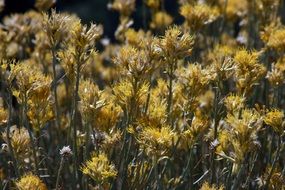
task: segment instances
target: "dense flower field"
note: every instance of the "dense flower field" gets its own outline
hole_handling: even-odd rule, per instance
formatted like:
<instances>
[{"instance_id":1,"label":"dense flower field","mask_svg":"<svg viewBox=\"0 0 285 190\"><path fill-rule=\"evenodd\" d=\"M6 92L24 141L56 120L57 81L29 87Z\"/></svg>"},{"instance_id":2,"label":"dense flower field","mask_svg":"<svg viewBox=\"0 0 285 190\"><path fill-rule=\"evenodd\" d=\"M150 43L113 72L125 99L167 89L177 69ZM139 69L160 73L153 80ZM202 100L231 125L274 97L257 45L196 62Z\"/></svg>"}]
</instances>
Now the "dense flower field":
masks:
<instances>
[{"instance_id":1,"label":"dense flower field","mask_svg":"<svg viewBox=\"0 0 285 190\"><path fill-rule=\"evenodd\" d=\"M0 75L1 79L0 106L0 142L2 146L0 153L0 189L37 190L58 189L87 190L142 190L146 189L169 190L191 189L210 190L229 190L248 189L285 190L285 158L284 141L285 119L284 115L285 101L285 26L281 20L283 0L176 0L180 7L176 16L166 12L163 0L143 0L144 26L140 29L133 28L133 17L137 12L135 0L115 0L105 5L112 11L117 11L121 17L112 42L104 36L103 27L98 23L83 24L76 15L69 13L62 13L53 9L55 0L36 0L35 9L24 13L14 14L4 17L0 26ZM177 15L184 19L182 23L177 22ZM6 5L0 1L1 9Z\"/></svg>"}]
</instances>

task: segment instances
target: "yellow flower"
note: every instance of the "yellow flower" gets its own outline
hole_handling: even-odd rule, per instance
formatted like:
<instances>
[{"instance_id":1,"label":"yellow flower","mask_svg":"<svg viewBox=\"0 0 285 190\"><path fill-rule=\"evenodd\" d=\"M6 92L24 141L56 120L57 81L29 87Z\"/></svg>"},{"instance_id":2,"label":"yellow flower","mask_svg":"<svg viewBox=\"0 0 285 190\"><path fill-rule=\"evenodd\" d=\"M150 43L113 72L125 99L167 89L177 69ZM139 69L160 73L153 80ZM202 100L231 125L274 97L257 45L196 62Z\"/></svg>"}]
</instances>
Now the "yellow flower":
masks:
<instances>
[{"instance_id":1,"label":"yellow flower","mask_svg":"<svg viewBox=\"0 0 285 190\"><path fill-rule=\"evenodd\" d=\"M229 0L227 1L226 12L226 18L231 21L235 21L240 17L244 16L248 9L248 1L246 0ZM226 0L219 0L219 3L222 10L224 9L225 1Z\"/></svg>"},{"instance_id":2,"label":"yellow flower","mask_svg":"<svg viewBox=\"0 0 285 190\"><path fill-rule=\"evenodd\" d=\"M188 33L184 33L181 28L177 26L174 26L165 31L165 35L164 36L161 40L158 46L158 51L161 51L162 55L167 59L172 59L170 58L179 59L189 56L191 54L194 42L194 38L189 34Z\"/></svg>"},{"instance_id":3,"label":"yellow flower","mask_svg":"<svg viewBox=\"0 0 285 190\"><path fill-rule=\"evenodd\" d=\"M186 149L194 145L199 138L202 138L209 126L209 122L207 119L200 116L194 116L193 120L191 123L191 125L187 125L187 129L181 134L182 136L182 144L183 148L187 148Z\"/></svg>"},{"instance_id":4,"label":"yellow flower","mask_svg":"<svg viewBox=\"0 0 285 190\"><path fill-rule=\"evenodd\" d=\"M202 64L189 64L188 67L183 69L178 75L180 75L180 79L182 86L183 91L186 95L189 100L199 96L200 95L205 92L212 78L211 78L210 74L207 69L203 69L201 65Z\"/></svg>"},{"instance_id":5,"label":"yellow flower","mask_svg":"<svg viewBox=\"0 0 285 190\"><path fill-rule=\"evenodd\" d=\"M86 161L84 165L83 165L81 169L83 173L83 174L87 175L92 178L92 179L98 183L103 184L107 182L108 182L108 180L115 178L117 175L117 170L116 170L114 165L112 164L110 164L110 162L107 157L107 155L103 153L100 153L97 155L94 154L91 159L91 160Z\"/></svg>"},{"instance_id":6,"label":"yellow flower","mask_svg":"<svg viewBox=\"0 0 285 190\"><path fill-rule=\"evenodd\" d=\"M265 114L264 121L267 125L271 126L276 133L281 134L284 132L284 112L280 110L276 109L274 109Z\"/></svg>"},{"instance_id":7,"label":"yellow flower","mask_svg":"<svg viewBox=\"0 0 285 190\"><path fill-rule=\"evenodd\" d=\"M16 155L20 158L24 158L28 155L25 155L29 152L30 144L30 139L28 131L24 128L23 127L19 128L15 127L17 126L12 126L9 133L10 137L11 145ZM5 142L8 143L7 135L6 133L2 133L2 136Z\"/></svg>"},{"instance_id":8,"label":"yellow flower","mask_svg":"<svg viewBox=\"0 0 285 190\"><path fill-rule=\"evenodd\" d=\"M228 45L216 45L213 50L214 51L209 52L208 57L210 63L211 61L210 69L216 76L218 80L226 80L230 78L233 74L235 69L235 65L233 59L232 61L232 56L233 56L235 52L235 48Z\"/></svg>"},{"instance_id":9,"label":"yellow flower","mask_svg":"<svg viewBox=\"0 0 285 190\"><path fill-rule=\"evenodd\" d=\"M42 75L37 76L37 81L34 82L28 92L28 112L27 114L35 130L39 130L46 122L52 119L53 119L54 114L53 113L53 104L51 100L51 93L50 89L51 83L51 79L50 77L46 77Z\"/></svg>"},{"instance_id":10,"label":"yellow flower","mask_svg":"<svg viewBox=\"0 0 285 190\"><path fill-rule=\"evenodd\" d=\"M92 124L93 127L102 131L108 131L114 128L119 120L120 116L121 112L122 114L122 110L118 105L117 106L113 100L109 100L102 108L97 111L97 114L95 118L94 117L94 121Z\"/></svg>"},{"instance_id":11,"label":"yellow flower","mask_svg":"<svg viewBox=\"0 0 285 190\"><path fill-rule=\"evenodd\" d=\"M245 98L244 98L240 96L231 94L232 95L227 96L224 101L224 103L228 111L228 112L233 113L235 113L239 111L243 108L244 108L245 104Z\"/></svg>"},{"instance_id":12,"label":"yellow flower","mask_svg":"<svg viewBox=\"0 0 285 190\"><path fill-rule=\"evenodd\" d=\"M268 40L267 46L274 49L278 51L283 51L285 47L285 28L281 28L281 29L274 30L271 34Z\"/></svg>"},{"instance_id":13,"label":"yellow flower","mask_svg":"<svg viewBox=\"0 0 285 190\"><path fill-rule=\"evenodd\" d=\"M8 113L6 109L5 111L5 109L1 107L0 110L0 125L5 124L8 120Z\"/></svg>"},{"instance_id":14,"label":"yellow flower","mask_svg":"<svg viewBox=\"0 0 285 190\"><path fill-rule=\"evenodd\" d=\"M236 64L236 70L235 74L237 85L236 83L238 92L242 95L245 95L250 92L253 86L265 75L266 69L263 65L259 63L258 58L258 52L248 52L247 50L243 49L236 53L234 60Z\"/></svg>"},{"instance_id":15,"label":"yellow flower","mask_svg":"<svg viewBox=\"0 0 285 190\"><path fill-rule=\"evenodd\" d=\"M22 177L21 177L19 181L16 182L16 185L19 190L47 190L47 187L42 181L39 177L32 174L27 174Z\"/></svg>"},{"instance_id":16,"label":"yellow flower","mask_svg":"<svg viewBox=\"0 0 285 190\"><path fill-rule=\"evenodd\" d=\"M113 87L113 91L116 98L116 103L121 106L121 107L124 111L126 110L130 111L132 107L133 106L138 107L136 108L143 106L146 100L147 96L147 92L149 88L148 84L147 83L143 83L139 88L135 89L132 83L126 80L125 80L118 83ZM134 114L136 114L136 112L131 113Z\"/></svg>"},{"instance_id":17,"label":"yellow flower","mask_svg":"<svg viewBox=\"0 0 285 190\"><path fill-rule=\"evenodd\" d=\"M49 40L49 46L50 48L58 46L61 42L66 41L68 38L68 32L70 25L71 17L66 14L60 14L55 12L57 11L53 10L52 9L51 15L45 14L44 13L43 24L43 29L46 33Z\"/></svg>"},{"instance_id":18,"label":"yellow flower","mask_svg":"<svg viewBox=\"0 0 285 190\"><path fill-rule=\"evenodd\" d=\"M135 163L130 163L128 166L128 181L130 184L134 184L137 183L137 179L139 179L139 178L147 173L149 173L152 167L152 164L150 162L146 161L141 161L143 162ZM143 179L143 183L141 184L146 184L147 182L147 178Z\"/></svg>"},{"instance_id":19,"label":"yellow flower","mask_svg":"<svg viewBox=\"0 0 285 190\"><path fill-rule=\"evenodd\" d=\"M7 65L6 61L3 60L5 59L7 55L7 51L8 33L2 29L0 29L0 40L2 44L2 46L0 48L0 55L2 59L1 63L1 67L5 66L6 65ZM1 10L1 0L0 2L0 12ZM5 69L3 68L3 70L7 70Z\"/></svg>"},{"instance_id":20,"label":"yellow flower","mask_svg":"<svg viewBox=\"0 0 285 190\"><path fill-rule=\"evenodd\" d=\"M271 69L271 71L268 71L266 78L268 78L269 81L272 86L275 87L281 86L284 82L285 76L285 70L282 65L277 63L278 64L272 64Z\"/></svg>"},{"instance_id":21,"label":"yellow flower","mask_svg":"<svg viewBox=\"0 0 285 190\"><path fill-rule=\"evenodd\" d=\"M79 89L80 105L80 110L83 117L83 120L86 122L91 122L97 117L96 113L97 115L98 110L102 108L105 104L105 101L101 97L102 92L100 91L96 84L89 80L85 80L80 83Z\"/></svg>"},{"instance_id":22,"label":"yellow flower","mask_svg":"<svg viewBox=\"0 0 285 190\"><path fill-rule=\"evenodd\" d=\"M260 32L260 37L262 41L266 44L268 43L270 38L271 38L271 35L273 35L275 31L280 30L278 29L282 28L282 24L280 20L281 19L277 19L273 20L268 24L263 27Z\"/></svg>"},{"instance_id":23,"label":"yellow flower","mask_svg":"<svg viewBox=\"0 0 285 190\"><path fill-rule=\"evenodd\" d=\"M147 52L140 50L131 46L123 46L119 51L117 55L114 59L114 63L117 64L122 71L124 75L132 77L136 79L138 79L142 80L148 76L153 69L153 65L151 65L151 61L148 59Z\"/></svg>"},{"instance_id":24,"label":"yellow flower","mask_svg":"<svg viewBox=\"0 0 285 190\"><path fill-rule=\"evenodd\" d=\"M152 22L150 23L150 27L152 28L159 29L163 29L167 27L173 22L173 18L168 14L166 12L160 11L154 14L152 18Z\"/></svg>"},{"instance_id":25,"label":"yellow flower","mask_svg":"<svg viewBox=\"0 0 285 190\"><path fill-rule=\"evenodd\" d=\"M102 27L95 24L91 23L89 27L86 26L88 25L82 25L80 21L81 20L76 20L73 24L72 28L71 29L71 42L75 49L75 53L80 55L89 51L92 51L92 48L94 48L96 40L100 37L103 31Z\"/></svg>"},{"instance_id":26,"label":"yellow flower","mask_svg":"<svg viewBox=\"0 0 285 190\"><path fill-rule=\"evenodd\" d=\"M131 15L131 14L135 9L135 0L113 0L115 1L111 4L108 4L108 8L110 8L119 12L122 16L127 17Z\"/></svg>"},{"instance_id":27,"label":"yellow flower","mask_svg":"<svg viewBox=\"0 0 285 190\"><path fill-rule=\"evenodd\" d=\"M152 9L159 9L160 4L160 0L145 0L146 5Z\"/></svg>"},{"instance_id":28,"label":"yellow flower","mask_svg":"<svg viewBox=\"0 0 285 190\"><path fill-rule=\"evenodd\" d=\"M171 146L175 142L176 134L173 130L171 130L169 126L162 126L161 128L157 128L150 126L143 128L142 132L139 135L138 140L139 142L145 150L147 154L147 155L154 156L162 156L166 155L169 151Z\"/></svg>"},{"instance_id":29,"label":"yellow flower","mask_svg":"<svg viewBox=\"0 0 285 190\"><path fill-rule=\"evenodd\" d=\"M219 154L224 153L222 152L227 152L230 148L229 143L230 145L231 139L231 137L229 131L225 130L220 130L218 134L218 143L219 143L216 149L216 153Z\"/></svg>"},{"instance_id":30,"label":"yellow flower","mask_svg":"<svg viewBox=\"0 0 285 190\"><path fill-rule=\"evenodd\" d=\"M203 26L212 22L218 17L219 13L218 9L215 7L211 7L205 4L200 4L194 5L188 4L184 4L180 9L180 14L185 17L186 20L188 25L189 25L192 30L198 30L202 28L202 26Z\"/></svg>"},{"instance_id":31,"label":"yellow flower","mask_svg":"<svg viewBox=\"0 0 285 190\"><path fill-rule=\"evenodd\" d=\"M119 131L113 131L108 134L107 133L103 141L102 147L105 151L110 150L112 149L110 148L114 148L118 147L118 146L122 140L122 132L118 130Z\"/></svg>"},{"instance_id":32,"label":"yellow flower","mask_svg":"<svg viewBox=\"0 0 285 190\"><path fill-rule=\"evenodd\" d=\"M227 129L228 131L228 138L230 139L230 143L229 147L231 147L233 152L232 155L234 158L235 162L239 163L243 161L245 157L250 151L254 151L256 148L260 146L257 137L257 132L261 129L262 123L262 118L258 112L254 109L245 109L240 112L242 113L237 113L233 115L232 114L228 114L226 119L227 125L229 125Z\"/></svg>"},{"instance_id":33,"label":"yellow flower","mask_svg":"<svg viewBox=\"0 0 285 190\"><path fill-rule=\"evenodd\" d=\"M17 99L20 104L28 103L31 109L46 109L45 106L50 103L50 92L51 78L44 76L37 66L34 60L29 59L15 65L11 64L11 73L9 77L9 81L12 82L16 78L17 88L12 89L13 94ZM35 108L35 104L37 108Z\"/></svg>"},{"instance_id":34,"label":"yellow flower","mask_svg":"<svg viewBox=\"0 0 285 190\"><path fill-rule=\"evenodd\" d=\"M5 2L6 1L2 0L0 2L0 12L2 12L5 6Z\"/></svg>"},{"instance_id":35,"label":"yellow flower","mask_svg":"<svg viewBox=\"0 0 285 190\"><path fill-rule=\"evenodd\" d=\"M33 84L35 83L43 76L40 70L34 64L33 60L26 60L26 61L19 63L10 65L11 69L11 73L9 77L9 79L11 82L15 79L18 86L19 92L20 92L22 96L26 95L27 96L28 95L28 91L32 88ZM22 101L24 97L18 97L17 97L20 103L24 103Z\"/></svg>"},{"instance_id":36,"label":"yellow flower","mask_svg":"<svg viewBox=\"0 0 285 190\"><path fill-rule=\"evenodd\" d=\"M148 117L151 122L151 123L155 124L154 123L158 124L159 123L163 123L165 120L167 116L166 109L167 106L165 101L161 101L157 98L156 97L152 97L150 101L148 112Z\"/></svg>"},{"instance_id":37,"label":"yellow flower","mask_svg":"<svg viewBox=\"0 0 285 190\"><path fill-rule=\"evenodd\" d=\"M74 58L75 50L75 49L70 47L66 50L59 52L58 51L58 56L62 64L62 68L63 67L68 78L71 82L73 84L75 83L76 71L76 64L77 64L75 56Z\"/></svg>"},{"instance_id":38,"label":"yellow flower","mask_svg":"<svg viewBox=\"0 0 285 190\"><path fill-rule=\"evenodd\" d=\"M142 46L143 42L143 40L145 40L146 35L143 30L136 31L132 28L129 28L125 33L126 42L130 45L135 47L138 48Z\"/></svg>"},{"instance_id":39,"label":"yellow flower","mask_svg":"<svg viewBox=\"0 0 285 190\"><path fill-rule=\"evenodd\" d=\"M284 182L285 178L282 174L281 168L279 167L272 168L272 165L270 165L266 167L264 172L261 177L257 178L257 180L258 188L260 189L264 188L267 182L269 175L271 175L270 179L268 182L268 188L269 190L273 190L278 189L283 190L285 186L284 187Z\"/></svg>"},{"instance_id":40,"label":"yellow flower","mask_svg":"<svg viewBox=\"0 0 285 190\"><path fill-rule=\"evenodd\" d=\"M6 177L5 173L4 168L1 167L0 170L0 181L3 181Z\"/></svg>"},{"instance_id":41,"label":"yellow flower","mask_svg":"<svg viewBox=\"0 0 285 190\"><path fill-rule=\"evenodd\" d=\"M55 4L56 0L36 0L35 5L36 8L41 11L47 11L49 9Z\"/></svg>"},{"instance_id":42,"label":"yellow flower","mask_svg":"<svg viewBox=\"0 0 285 190\"><path fill-rule=\"evenodd\" d=\"M207 182L204 182L201 187L200 190L224 190L224 187L222 186L218 187L215 185L211 185Z\"/></svg>"}]
</instances>

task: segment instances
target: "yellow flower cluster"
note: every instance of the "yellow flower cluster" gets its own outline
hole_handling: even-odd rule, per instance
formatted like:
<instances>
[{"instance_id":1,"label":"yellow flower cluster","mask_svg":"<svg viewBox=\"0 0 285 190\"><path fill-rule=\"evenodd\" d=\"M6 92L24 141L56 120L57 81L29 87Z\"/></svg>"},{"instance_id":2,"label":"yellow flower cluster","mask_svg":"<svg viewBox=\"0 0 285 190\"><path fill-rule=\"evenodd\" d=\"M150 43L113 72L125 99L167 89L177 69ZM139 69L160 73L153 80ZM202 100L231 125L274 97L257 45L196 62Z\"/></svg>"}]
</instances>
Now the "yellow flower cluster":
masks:
<instances>
[{"instance_id":1,"label":"yellow flower cluster","mask_svg":"<svg viewBox=\"0 0 285 190\"><path fill-rule=\"evenodd\" d=\"M215 7L211 7L205 4L198 4L193 6L193 5L187 3L187 4L181 6L180 13L183 17L185 17L187 24L190 28L190 29L195 30L193 31L199 30L205 25L210 23L216 20L219 15L219 12L217 8Z\"/></svg>"},{"instance_id":2,"label":"yellow flower cluster","mask_svg":"<svg viewBox=\"0 0 285 190\"><path fill-rule=\"evenodd\" d=\"M99 3L116 12L118 24L112 36L108 36L109 25L104 32L102 27L109 23L96 24L92 22L88 25L75 14L56 11L57 2L53 0L35 0L34 9L1 17L0 34L0 138L1 145L0 156L0 189L40 190L53 189L99 189L137 189L199 189L203 190L244 189L284 189L285 161L284 162L285 108L285 29L282 2L278 0L188 0L169 1L161 0L113 0ZM5 10L5 1L0 1L0 11Z\"/></svg>"},{"instance_id":3,"label":"yellow flower cluster","mask_svg":"<svg viewBox=\"0 0 285 190\"><path fill-rule=\"evenodd\" d=\"M18 182L16 182L17 189L22 190L47 190L48 188L46 186L39 177L32 174L27 174L21 178Z\"/></svg>"},{"instance_id":4,"label":"yellow flower cluster","mask_svg":"<svg viewBox=\"0 0 285 190\"><path fill-rule=\"evenodd\" d=\"M107 182L108 180L113 178L117 176L117 172L114 165L109 163L109 161L106 155L104 154L98 154L100 155L96 155L92 156L91 160L87 161L83 167L82 168L82 172L90 177L97 182L102 183Z\"/></svg>"}]
</instances>

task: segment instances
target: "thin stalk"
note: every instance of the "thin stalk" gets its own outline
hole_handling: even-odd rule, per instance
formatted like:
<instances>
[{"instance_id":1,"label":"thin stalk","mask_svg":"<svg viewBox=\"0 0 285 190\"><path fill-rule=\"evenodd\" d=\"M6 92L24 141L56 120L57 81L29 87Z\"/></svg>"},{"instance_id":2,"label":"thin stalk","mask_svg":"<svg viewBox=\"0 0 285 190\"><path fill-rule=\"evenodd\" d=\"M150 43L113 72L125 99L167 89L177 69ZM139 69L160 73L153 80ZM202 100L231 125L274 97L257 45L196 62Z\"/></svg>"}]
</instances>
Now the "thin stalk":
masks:
<instances>
[{"instance_id":1,"label":"thin stalk","mask_svg":"<svg viewBox=\"0 0 285 190\"><path fill-rule=\"evenodd\" d=\"M76 81L75 88L73 94L73 105L72 116L71 129L73 129L73 152L74 150L73 158L74 166L73 164L74 170L75 179L77 180L78 176L78 167L77 160L78 156L77 149L77 97L79 88L80 72L80 64L79 60L77 65L76 72Z\"/></svg>"},{"instance_id":2,"label":"thin stalk","mask_svg":"<svg viewBox=\"0 0 285 190\"><path fill-rule=\"evenodd\" d=\"M57 92L57 84L56 63L57 62L56 57L56 53L55 48L52 48L52 62L53 76L53 80L54 84L53 88L52 88L55 100L55 105L54 112L55 110L56 121L55 123L57 128L60 127L60 115L58 99Z\"/></svg>"},{"instance_id":3,"label":"thin stalk","mask_svg":"<svg viewBox=\"0 0 285 190\"><path fill-rule=\"evenodd\" d=\"M277 150L276 154L274 158L270 172L266 180L265 188L263 189L267 190L269 186L271 177L272 177L274 170L275 169L277 160L279 159L281 147L281 142L282 138L281 140L281 135L278 136L278 141Z\"/></svg>"},{"instance_id":4,"label":"thin stalk","mask_svg":"<svg viewBox=\"0 0 285 190\"><path fill-rule=\"evenodd\" d=\"M219 94L219 88L217 87L215 91L214 109L214 140L216 140L218 135L218 110ZM215 183L216 179L216 172L215 157L216 159L215 152L215 146L212 150L211 155L211 182L212 184ZM218 85L219 87L219 84Z\"/></svg>"},{"instance_id":5,"label":"thin stalk","mask_svg":"<svg viewBox=\"0 0 285 190\"><path fill-rule=\"evenodd\" d=\"M149 173L148 174L147 178L146 179L146 185L147 185L151 175L153 173L154 167L155 166L152 166Z\"/></svg>"},{"instance_id":6,"label":"thin stalk","mask_svg":"<svg viewBox=\"0 0 285 190\"><path fill-rule=\"evenodd\" d=\"M88 122L86 125L85 123L86 137L85 141L86 143L84 155L84 160L87 160L89 156L89 152L90 138L91 133L90 132L90 127ZM87 188L88 186L88 178L85 176L83 176L83 179L84 189L89 189Z\"/></svg>"},{"instance_id":7,"label":"thin stalk","mask_svg":"<svg viewBox=\"0 0 285 190\"><path fill-rule=\"evenodd\" d=\"M129 162L129 158L131 149L133 143L132 138L130 135L128 138L129 143L128 141L128 145L125 151L124 152L124 158L125 158L123 162L124 163L123 166L123 170L122 174L123 172L122 177L123 185L125 185L125 180L127 176L127 167Z\"/></svg>"},{"instance_id":8,"label":"thin stalk","mask_svg":"<svg viewBox=\"0 0 285 190\"><path fill-rule=\"evenodd\" d=\"M23 122L26 126L28 130L29 137L31 141L32 154L34 159L35 165L35 172L38 176L39 174L39 168L36 152L36 144L32 133L32 129L28 122L27 117L26 119L27 107L27 98L26 93L24 97L24 101L23 118Z\"/></svg>"},{"instance_id":9,"label":"thin stalk","mask_svg":"<svg viewBox=\"0 0 285 190\"><path fill-rule=\"evenodd\" d=\"M259 155L255 154L254 158L253 158L251 166L245 183L245 188L248 187L249 189L249 184L250 178L253 172L254 167L258 156Z\"/></svg>"},{"instance_id":10,"label":"thin stalk","mask_svg":"<svg viewBox=\"0 0 285 190\"><path fill-rule=\"evenodd\" d=\"M191 164L193 155L193 151L191 147L190 150L189 155L188 157L186 166L183 171L181 175L181 179L184 180L185 180L186 177L189 172L187 171L191 170ZM192 172L190 172L189 180L190 185L191 189L193 184L192 179ZM174 187L173 189L175 190L176 188L180 188L178 187ZM180 184L182 185L185 183Z\"/></svg>"},{"instance_id":11,"label":"thin stalk","mask_svg":"<svg viewBox=\"0 0 285 190\"><path fill-rule=\"evenodd\" d=\"M148 91L147 98L145 106L144 113L145 115L147 113L150 101L151 95L151 77L150 75L149 82L149 86Z\"/></svg>"},{"instance_id":12,"label":"thin stalk","mask_svg":"<svg viewBox=\"0 0 285 190\"><path fill-rule=\"evenodd\" d=\"M121 178L122 180L123 167L124 162L125 148L126 150L125 146L127 146L127 132L125 129L123 132L123 143L121 147L119 155L120 155L119 158L120 158L119 161L118 165L120 169L119 170L118 179L120 179ZM120 181L119 183L121 184L116 186L118 186L117 189L122 189L121 185L122 186L121 182Z\"/></svg>"},{"instance_id":13,"label":"thin stalk","mask_svg":"<svg viewBox=\"0 0 285 190\"><path fill-rule=\"evenodd\" d=\"M209 172L209 170L206 170L203 175L196 180L193 184L194 185L198 184Z\"/></svg>"},{"instance_id":14,"label":"thin stalk","mask_svg":"<svg viewBox=\"0 0 285 190\"><path fill-rule=\"evenodd\" d=\"M86 137L85 141L86 139L86 144L84 158L85 160L88 159L89 150L90 140L90 128L89 124L86 124L86 128L85 126L86 130Z\"/></svg>"},{"instance_id":15,"label":"thin stalk","mask_svg":"<svg viewBox=\"0 0 285 190\"><path fill-rule=\"evenodd\" d=\"M5 189L9 186L9 182L8 179L5 183L4 181L3 190L7 190ZM1 186L0 185L0 187L1 187Z\"/></svg>"},{"instance_id":16,"label":"thin stalk","mask_svg":"<svg viewBox=\"0 0 285 190\"><path fill-rule=\"evenodd\" d=\"M232 180L232 173L233 165L231 162L229 169L229 174L228 172L227 180L225 181L227 181L226 185L226 189L230 189L231 184Z\"/></svg>"},{"instance_id":17,"label":"thin stalk","mask_svg":"<svg viewBox=\"0 0 285 190\"><path fill-rule=\"evenodd\" d=\"M122 186L124 187L126 183L125 179L127 175L127 168L130 156L130 152L132 149L133 141L132 136L131 136L126 132L126 128L132 123L134 118L136 118L137 112L137 105L135 100L135 96L136 98L139 87L139 79L135 77L134 78L133 84L132 82L134 94L131 100L130 107L130 109L125 112L126 116L126 125L124 129L125 133L124 143L126 143L127 144L123 144L123 150L122 148L123 156L122 161L119 162L122 163L122 177L121 175L122 182Z\"/></svg>"},{"instance_id":18,"label":"thin stalk","mask_svg":"<svg viewBox=\"0 0 285 190\"><path fill-rule=\"evenodd\" d=\"M138 188L139 185L143 185L143 180L145 179L146 173L145 171L142 175L140 175L143 168L143 155L142 158L140 158L141 161L140 162L138 161L137 163L140 163L136 165L140 168L135 171L137 171L136 173L132 172L131 176L134 175L135 175L134 184L130 187L133 187L129 189L133 189ZM135 160L137 160L139 155L143 152L138 153L138 148L137 150L136 156Z\"/></svg>"},{"instance_id":19,"label":"thin stalk","mask_svg":"<svg viewBox=\"0 0 285 190\"><path fill-rule=\"evenodd\" d=\"M16 177L18 178L20 176L20 172L19 171L17 159L15 155L14 150L11 143L10 132L11 123L12 111L12 103L11 94L9 90L8 92L8 104L9 116L7 124L6 133L8 149L9 149L13 163L14 168Z\"/></svg>"},{"instance_id":20,"label":"thin stalk","mask_svg":"<svg viewBox=\"0 0 285 190\"><path fill-rule=\"evenodd\" d=\"M240 168L236 177L234 181L234 183L231 188L231 190L235 190L239 188L238 187L241 183L242 178L245 170L246 168L246 160L248 159L244 160L242 164L241 163L241 168Z\"/></svg>"},{"instance_id":21,"label":"thin stalk","mask_svg":"<svg viewBox=\"0 0 285 190\"><path fill-rule=\"evenodd\" d=\"M227 17L226 11L228 3L228 0L225 0L225 1L222 14L223 14L221 24L219 28L219 34L223 33L224 27L225 27L226 15Z\"/></svg>"},{"instance_id":22,"label":"thin stalk","mask_svg":"<svg viewBox=\"0 0 285 190\"><path fill-rule=\"evenodd\" d=\"M159 175L159 173L158 168L159 170L158 166L158 162L156 157L155 156L154 161L153 165L154 163L155 177L157 185L157 189L160 190L162 189L161 186L160 180L161 182Z\"/></svg>"},{"instance_id":23,"label":"thin stalk","mask_svg":"<svg viewBox=\"0 0 285 190\"><path fill-rule=\"evenodd\" d=\"M60 189L59 188L60 175L63 168L64 162L64 156L61 157L60 166L57 174L56 185L56 190Z\"/></svg>"},{"instance_id":24,"label":"thin stalk","mask_svg":"<svg viewBox=\"0 0 285 190\"><path fill-rule=\"evenodd\" d=\"M165 1L163 0L161 0L161 10L164 11L165 11Z\"/></svg>"},{"instance_id":25,"label":"thin stalk","mask_svg":"<svg viewBox=\"0 0 285 190\"><path fill-rule=\"evenodd\" d=\"M275 134L273 130L272 129L271 135L271 139L270 146L269 155L267 161L266 165L269 162L271 162L271 158L273 153L274 148ZM277 107L278 103L278 88L274 88L273 91L273 98L272 107Z\"/></svg>"},{"instance_id":26,"label":"thin stalk","mask_svg":"<svg viewBox=\"0 0 285 190\"><path fill-rule=\"evenodd\" d=\"M34 158L35 166L35 171L38 176L39 174L39 168L36 152L36 144L34 140L34 138L31 130L29 126L28 131L28 133L31 141L32 149L32 154Z\"/></svg>"},{"instance_id":27,"label":"thin stalk","mask_svg":"<svg viewBox=\"0 0 285 190\"><path fill-rule=\"evenodd\" d=\"M173 93L173 79L174 69L173 62L171 61L169 61L168 78L169 76L168 92L167 107L168 122L169 120L170 122L170 114L172 105Z\"/></svg>"}]
</instances>

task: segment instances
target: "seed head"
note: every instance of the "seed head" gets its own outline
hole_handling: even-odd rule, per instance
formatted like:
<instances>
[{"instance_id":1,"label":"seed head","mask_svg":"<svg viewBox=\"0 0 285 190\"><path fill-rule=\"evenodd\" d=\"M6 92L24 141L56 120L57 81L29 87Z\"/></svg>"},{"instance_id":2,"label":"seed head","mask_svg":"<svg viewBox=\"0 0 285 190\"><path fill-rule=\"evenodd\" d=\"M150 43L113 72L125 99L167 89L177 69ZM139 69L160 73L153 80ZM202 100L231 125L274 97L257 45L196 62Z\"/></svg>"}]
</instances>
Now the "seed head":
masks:
<instances>
[{"instance_id":1,"label":"seed head","mask_svg":"<svg viewBox=\"0 0 285 190\"><path fill-rule=\"evenodd\" d=\"M73 154L71 149L69 145L68 146L64 146L61 150L60 148L60 155L64 157L67 157L72 155Z\"/></svg>"}]
</instances>

